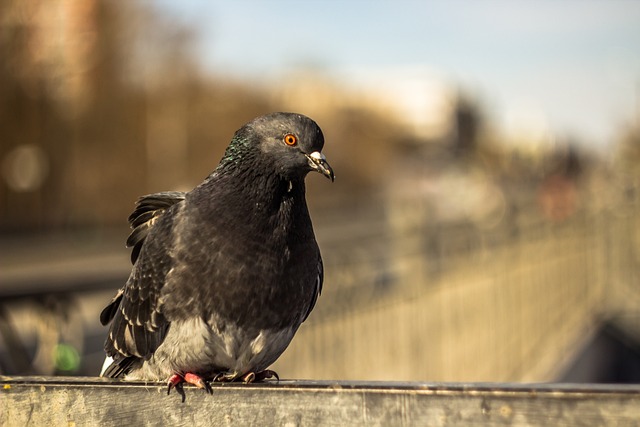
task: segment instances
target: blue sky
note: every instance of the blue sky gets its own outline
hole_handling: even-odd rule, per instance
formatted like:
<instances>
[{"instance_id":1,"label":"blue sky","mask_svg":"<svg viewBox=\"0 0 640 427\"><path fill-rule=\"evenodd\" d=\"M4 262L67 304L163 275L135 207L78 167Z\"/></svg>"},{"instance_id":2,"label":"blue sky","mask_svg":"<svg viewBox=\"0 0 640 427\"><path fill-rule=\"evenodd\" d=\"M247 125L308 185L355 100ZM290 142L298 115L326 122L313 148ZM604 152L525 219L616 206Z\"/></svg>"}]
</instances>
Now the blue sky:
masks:
<instances>
[{"instance_id":1,"label":"blue sky","mask_svg":"<svg viewBox=\"0 0 640 427\"><path fill-rule=\"evenodd\" d=\"M622 124L631 122L640 112L640 1L624 0L415 1L401 0L249 1L162 0L154 3L197 31L199 35L197 50L206 69L252 80L283 74L292 69L311 64L330 72L354 68L375 70L387 68L425 66L437 71L451 81L480 94L498 122L522 111L533 111L544 116L552 128L562 135L572 135L605 147Z\"/></svg>"}]
</instances>

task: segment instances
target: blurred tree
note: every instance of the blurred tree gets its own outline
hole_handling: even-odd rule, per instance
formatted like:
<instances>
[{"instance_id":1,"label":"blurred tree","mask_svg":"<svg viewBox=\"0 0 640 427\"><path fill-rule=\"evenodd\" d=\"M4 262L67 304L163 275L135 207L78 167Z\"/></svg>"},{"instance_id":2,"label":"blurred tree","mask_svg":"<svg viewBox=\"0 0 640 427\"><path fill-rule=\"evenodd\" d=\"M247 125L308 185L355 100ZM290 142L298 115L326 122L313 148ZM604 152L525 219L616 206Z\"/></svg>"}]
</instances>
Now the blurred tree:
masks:
<instances>
[{"instance_id":1,"label":"blurred tree","mask_svg":"<svg viewBox=\"0 0 640 427\"><path fill-rule=\"evenodd\" d=\"M0 228L5 229L17 226L31 227L47 225L49 212L48 207L55 204L60 189L58 184L62 174L51 166L68 155L64 142L69 136L69 127L62 118L48 86L47 74L53 71L43 51L47 40L36 27L40 18L36 1L11 1L0 4L1 27L0 38L0 55L3 59L0 70L0 168L2 173L0 180Z\"/></svg>"}]
</instances>

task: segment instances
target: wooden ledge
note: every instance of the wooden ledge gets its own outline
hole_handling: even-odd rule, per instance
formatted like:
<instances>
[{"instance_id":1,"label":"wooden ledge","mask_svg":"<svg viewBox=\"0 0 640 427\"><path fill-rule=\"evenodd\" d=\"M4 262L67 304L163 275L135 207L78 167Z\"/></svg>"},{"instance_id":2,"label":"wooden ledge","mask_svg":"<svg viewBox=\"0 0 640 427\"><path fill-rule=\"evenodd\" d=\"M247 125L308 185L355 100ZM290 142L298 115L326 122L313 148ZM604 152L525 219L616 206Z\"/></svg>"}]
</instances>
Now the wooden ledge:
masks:
<instances>
[{"instance_id":1,"label":"wooden ledge","mask_svg":"<svg viewBox=\"0 0 640 427\"><path fill-rule=\"evenodd\" d=\"M213 384L213 396L190 386L185 386L186 400L184 404L176 392L167 397L165 385L160 383L135 383L87 377L0 377L0 426L58 426L89 425L112 426L130 425L141 426L165 425L212 426L243 425L336 425L367 425L491 426L608 425L640 425L640 385L515 384L477 383L371 382L333 381L271 381L259 384Z\"/></svg>"}]
</instances>

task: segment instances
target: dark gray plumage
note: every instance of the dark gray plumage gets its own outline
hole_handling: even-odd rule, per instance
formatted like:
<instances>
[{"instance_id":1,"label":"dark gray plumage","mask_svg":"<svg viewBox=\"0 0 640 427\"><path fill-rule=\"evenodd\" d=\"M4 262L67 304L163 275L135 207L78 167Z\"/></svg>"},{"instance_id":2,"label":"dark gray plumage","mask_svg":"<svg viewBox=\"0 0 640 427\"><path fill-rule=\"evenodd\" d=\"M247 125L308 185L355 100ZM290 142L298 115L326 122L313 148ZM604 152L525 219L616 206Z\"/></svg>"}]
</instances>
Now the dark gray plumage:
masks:
<instances>
[{"instance_id":1,"label":"dark gray plumage","mask_svg":"<svg viewBox=\"0 0 640 427\"><path fill-rule=\"evenodd\" d=\"M315 122L304 116L291 113L274 113L253 120L237 131L217 168L204 182L189 192L164 192L141 197L129 220L133 230L127 242L132 249L133 268L127 283L100 315L103 326L111 323L104 349L112 361L106 363L101 376L169 382L169 389L186 381L208 389L207 379L252 381L275 373L266 370L286 348L300 325L310 313L322 288L323 266L306 204L304 177L313 169L334 180L333 172L321 153L324 143L323 134Z\"/></svg>"}]
</instances>

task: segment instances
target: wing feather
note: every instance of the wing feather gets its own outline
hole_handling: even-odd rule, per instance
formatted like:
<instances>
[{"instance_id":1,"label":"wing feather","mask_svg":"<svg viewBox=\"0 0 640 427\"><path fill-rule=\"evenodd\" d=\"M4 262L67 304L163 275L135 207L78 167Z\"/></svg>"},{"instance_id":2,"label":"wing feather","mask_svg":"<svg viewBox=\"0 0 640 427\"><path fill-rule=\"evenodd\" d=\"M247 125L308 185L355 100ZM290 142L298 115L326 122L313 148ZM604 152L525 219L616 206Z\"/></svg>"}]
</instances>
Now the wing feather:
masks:
<instances>
[{"instance_id":1,"label":"wing feather","mask_svg":"<svg viewBox=\"0 0 640 427\"><path fill-rule=\"evenodd\" d=\"M123 376L143 360L151 356L164 339L169 323L163 315L159 296L172 263L170 252L173 242L173 225L179 212L180 202L184 200L184 193L172 192L164 192L143 197L136 203L136 208L129 218L133 230L127 241L127 246L133 246L132 257L133 269L127 282L101 314L99 319L103 325L112 324L104 347L107 354L115 360L105 371L102 376L113 377Z\"/></svg>"},{"instance_id":2,"label":"wing feather","mask_svg":"<svg viewBox=\"0 0 640 427\"><path fill-rule=\"evenodd\" d=\"M128 221L133 229L126 242L127 247L133 247L131 258L132 265L137 260L144 241L152 228L155 222L165 211L168 208L185 199L185 192L161 192L141 197L136 203L136 207L132 214L129 216Z\"/></svg>"}]
</instances>

